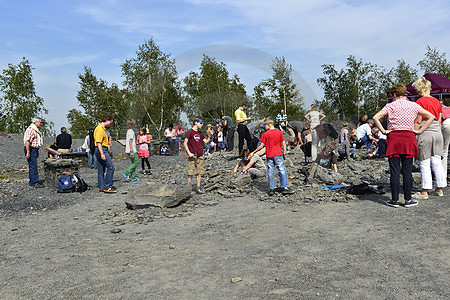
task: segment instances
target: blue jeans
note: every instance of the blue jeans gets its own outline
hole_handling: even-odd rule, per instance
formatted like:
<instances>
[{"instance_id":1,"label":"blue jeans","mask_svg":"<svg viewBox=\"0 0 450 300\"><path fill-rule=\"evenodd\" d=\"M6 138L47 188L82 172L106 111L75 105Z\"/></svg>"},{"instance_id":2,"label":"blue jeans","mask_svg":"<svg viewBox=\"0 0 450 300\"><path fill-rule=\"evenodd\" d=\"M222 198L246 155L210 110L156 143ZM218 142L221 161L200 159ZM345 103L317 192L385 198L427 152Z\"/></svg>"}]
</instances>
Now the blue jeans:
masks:
<instances>
[{"instance_id":1,"label":"blue jeans","mask_svg":"<svg viewBox=\"0 0 450 300\"><path fill-rule=\"evenodd\" d=\"M112 187L113 183L114 171L114 165L110 155L109 156L108 150L107 148L103 148L103 152L105 156L106 160L102 160L99 150L96 147L95 153L96 159L97 157L98 180L98 185L99 189L102 189L106 187ZM106 174L105 176L105 172L106 170Z\"/></svg>"},{"instance_id":2,"label":"blue jeans","mask_svg":"<svg viewBox=\"0 0 450 300\"><path fill-rule=\"evenodd\" d=\"M88 164L91 169L97 167L97 159L95 153L96 152L92 153L90 150L88 153L87 151L88 159Z\"/></svg>"},{"instance_id":3,"label":"blue jeans","mask_svg":"<svg viewBox=\"0 0 450 300\"><path fill-rule=\"evenodd\" d=\"M26 158L29 166L29 184L30 186L35 185L39 183L38 164L37 158L39 157L39 149L37 148L30 148L30 158ZM24 152L26 156L27 150L26 152L26 147L24 147Z\"/></svg>"},{"instance_id":4,"label":"blue jeans","mask_svg":"<svg viewBox=\"0 0 450 300\"><path fill-rule=\"evenodd\" d=\"M267 158L268 170L268 179L269 189L272 190L276 188L275 175L275 166L277 167L280 178L280 182L281 188L287 188L288 186L288 176L286 168L284 161L283 156L277 156L275 157Z\"/></svg>"},{"instance_id":5,"label":"blue jeans","mask_svg":"<svg viewBox=\"0 0 450 300\"><path fill-rule=\"evenodd\" d=\"M357 149L361 148L363 145L367 144L367 149L371 149L372 147L372 140L368 137L370 136L366 135L360 139L359 140L357 144Z\"/></svg>"}]
</instances>

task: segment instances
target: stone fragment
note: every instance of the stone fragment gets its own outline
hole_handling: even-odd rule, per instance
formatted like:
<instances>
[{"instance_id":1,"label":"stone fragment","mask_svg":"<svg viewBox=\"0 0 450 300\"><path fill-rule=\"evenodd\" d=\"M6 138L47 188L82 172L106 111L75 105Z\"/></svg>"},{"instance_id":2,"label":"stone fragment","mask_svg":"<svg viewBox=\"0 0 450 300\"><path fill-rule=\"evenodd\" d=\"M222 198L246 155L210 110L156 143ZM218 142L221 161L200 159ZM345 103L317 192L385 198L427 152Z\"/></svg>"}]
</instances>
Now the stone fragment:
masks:
<instances>
[{"instance_id":1,"label":"stone fragment","mask_svg":"<svg viewBox=\"0 0 450 300\"><path fill-rule=\"evenodd\" d=\"M231 278L231 282L234 283L236 283L242 280L240 277L233 277L235 278Z\"/></svg>"},{"instance_id":2,"label":"stone fragment","mask_svg":"<svg viewBox=\"0 0 450 300\"><path fill-rule=\"evenodd\" d=\"M250 175L246 174L241 174L234 178L233 183L237 186L235 187L241 188L251 183L252 181L252 179Z\"/></svg>"},{"instance_id":3,"label":"stone fragment","mask_svg":"<svg viewBox=\"0 0 450 300\"><path fill-rule=\"evenodd\" d=\"M113 229L109 232L116 234L116 233L120 233L122 230L118 228L114 228L116 229Z\"/></svg>"},{"instance_id":4,"label":"stone fragment","mask_svg":"<svg viewBox=\"0 0 450 300\"><path fill-rule=\"evenodd\" d=\"M225 190L217 190L217 193L225 197L226 198L232 198L236 196L236 194L229 192Z\"/></svg>"},{"instance_id":5,"label":"stone fragment","mask_svg":"<svg viewBox=\"0 0 450 300\"><path fill-rule=\"evenodd\" d=\"M129 202L126 202L127 208L132 209L148 208L148 207L152 206L164 208L168 208L173 207L179 205L183 201L187 199L191 196L192 188L191 186L180 187L176 189L171 186L166 185L162 185L158 187L153 187L154 189L147 193L142 194L134 196L134 199Z\"/></svg>"}]
</instances>

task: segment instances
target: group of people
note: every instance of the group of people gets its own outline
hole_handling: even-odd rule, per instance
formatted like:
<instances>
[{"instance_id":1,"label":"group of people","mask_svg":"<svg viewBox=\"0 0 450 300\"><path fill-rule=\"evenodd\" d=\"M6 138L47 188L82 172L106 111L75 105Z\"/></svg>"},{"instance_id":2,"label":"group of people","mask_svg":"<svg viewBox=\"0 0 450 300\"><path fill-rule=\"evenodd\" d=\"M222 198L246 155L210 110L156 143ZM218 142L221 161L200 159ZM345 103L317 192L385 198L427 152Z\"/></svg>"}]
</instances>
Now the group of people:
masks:
<instances>
[{"instance_id":1,"label":"group of people","mask_svg":"<svg viewBox=\"0 0 450 300\"><path fill-rule=\"evenodd\" d=\"M319 147L320 135L319 125L326 116L318 111L315 105L305 116L307 124L297 121L289 121L285 113L282 109L275 119L268 117L258 123L261 134L255 142L255 134L251 135L247 125L253 118L247 116L248 103L243 103L235 112L239 143L238 147L240 158L233 170L234 175L240 171L249 174L254 178L268 176L269 195L273 195L277 191L287 194L293 193L288 186L288 176L284 160L288 147L301 146L306 155L308 151L314 163L338 172L336 150L342 159L356 157L356 149L365 148L370 152L368 157L388 157L392 199L385 204L395 207L399 207L400 173L403 177L404 207L417 206L417 199L428 199L428 193L432 188L432 171L436 179L435 195L443 196L443 188L447 186L447 159L450 140L450 111L438 100L430 96L431 83L422 77L413 84L422 97L417 102L409 101L406 97L406 87L398 83L391 89L395 99L384 107L371 119L366 115L361 118L356 129L351 131L345 122L338 136L338 145L333 141L327 142L321 152ZM206 174L204 164L204 155L217 150L232 151L234 146L234 127L232 117L221 115L213 127L209 123L204 135L201 130L204 124L203 118L198 117L193 120L189 130L185 132L184 126L180 123L175 129L171 123L164 134L169 143L171 153L179 153L183 147L186 152L188 160L187 171L189 185L195 180L194 191L202 195L201 178ZM93 146L89 145L98 169L98 185L100 192L113 193L118 192L113 185L114 165L109 153L110 138L106 129L113 124L114 118L106 115L92 132ZM139 128L139 135L135 136L134 128L137 123L133 120L128 120L125 150L130 160L131 164L122 175L126 181L138 181L136 170L140 160L143 174L151 174L150 158L150 145L152 138L145 127ZM29 164L30 186L40 186L37 171L38 148L42 145L42 135L39 129L42 123L41 118L35 118L26 131L24 137L24 151ZM412 196L412 168L414 159L418 159L421 173L422 190ZM69 140L65 128L61 128L61 135L57 137L58 151L66 149ZM275 186L275 167L280 175L280 187ZM386 130L380 120L386 116L388 121L388 126ZM288 144L283 136L285 132L289 134Z\"/></svg>"}]
</instances>

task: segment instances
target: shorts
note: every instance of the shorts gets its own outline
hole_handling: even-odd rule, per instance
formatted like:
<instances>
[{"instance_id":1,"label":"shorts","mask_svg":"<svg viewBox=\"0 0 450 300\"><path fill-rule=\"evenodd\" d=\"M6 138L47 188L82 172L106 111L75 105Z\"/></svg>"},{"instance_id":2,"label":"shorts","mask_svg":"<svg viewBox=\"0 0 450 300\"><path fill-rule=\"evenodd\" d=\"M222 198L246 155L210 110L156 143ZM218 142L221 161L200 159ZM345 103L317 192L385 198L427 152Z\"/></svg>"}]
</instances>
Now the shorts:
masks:
<instances>
[{"instance_id":1,"label":"shorts","mask_svg":"<svg viewBox=\"0 0 450 300\"><path fill-rule=\"evenodd\" d=\"M194 158L189 158L188 165L188 176L200 175L202 176L206 175L206 172L204 166L204 157L198 157Z\"/></svg>"}]
</instances>

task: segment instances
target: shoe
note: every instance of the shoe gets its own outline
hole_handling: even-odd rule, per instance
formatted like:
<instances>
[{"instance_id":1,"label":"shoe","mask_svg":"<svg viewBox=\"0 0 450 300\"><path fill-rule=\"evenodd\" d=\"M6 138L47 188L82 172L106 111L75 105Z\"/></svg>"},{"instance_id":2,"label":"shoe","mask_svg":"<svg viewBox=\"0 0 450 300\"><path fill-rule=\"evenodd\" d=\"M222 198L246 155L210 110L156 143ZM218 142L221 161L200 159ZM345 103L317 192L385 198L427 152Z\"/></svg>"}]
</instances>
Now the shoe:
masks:
<instances>
[{"instance_id":1,"label":"shoe","mask_svg":"<svg viewBox=\"0 0 450 300\"><path fill-rule=\"evenodd\" d=\"M147 170L146 172L145 170L145 175L152 175L152 171L151 170Z\"/></svg>"},{"instance_id":2,"label":"shoe","mask_svg":"<svg viewBox=\"0 0 450 300\"><path fill-rule=\"evenodd\" d=\"M283 189L282 189L281 193L284 195L290 195L295 193L295 192L287 187Z\"/></svg>"},{"instance_id":3,"label":"shoe","mask_svg":"<svg viewBox=\"0 0 450 300\"><path fill-rule=\"evenodd\" d=\"M129 181L130 180L129 175L127 175L124 173L122 173L123 176L125 181Z\"/></svg>"},{"instance_id":4,"label":"shoe","mask_svg":"<svg viewBox=\"0 0 450 300\"><path fill-rule=\"evenodd\" d=\"M415 206L419 203L417 201L413 200L408 200L410 201L405 201L405 202L403 206L407 208L410 207Z\"/></svg>"},{"instance_id":5,"label":"shoe","mask_svg":"<svg viewBox=\"0 0 450 300\"><path fill-rule=\"evenodd\" d=\"M141 180L138 178L131 178L130 181L134 182L139 181Z\"/></svg>"},{"instance_id":6,"label":"shoe","mask_svg":"<svg viewBox=\"0 0 450 300\"><path fill-rule=\"evenodd\" d=\"M443 197L444 195L443 191L434 191L432 194L432 195L440 197Z\"/></svg>"},{"instance_id":7,"label":"shoe","mask_svg":"<svg viewBox=\"0 0 450 300\"><path fill-rule=\"evenodd\" d=\"M101 190L100 191L100 192L105 193L117 193L117 189L113 187L106 187Z\"/></svg>"},{"instance_id":8,"label":"shoe","mask_svg":"<svg viewBox=\"0 0 450 300\"><path fill-rule=\"evenodd\" d=\"M423 194L420 192L418 192L412 195L413 200L414 199L427 200L428 198L428 192L427 194Z\"/></svg>"},{"instance_id":9,"label":"shoe","mask_svg":"<svg viewBox=\"0 0 450 300\"><path fill-rule=\"evenodd\" d=\"M387 201L384 203L388 206L392 207L396 207L396 208L400 206L400 203L398 201L388 200L390 201Z\"/></svg>"},{"instance_id":10,"label":"shoe","mask_svg":"<svg viewBox=\"0 0 450 300\"><path fill-rule=\"evenodd\" d=\"M146 175L144 174L146 174L146 170L142 170L141 173L142 174Z\"/></svg>"},{"instance_id":11,"label":"shoe","mask_svg":"<svg viewBox=\"0 0 450 300\"><path fill-rule=\"evenodd\" d=\"M275 194L275 190L274 189L270 189L268 192L269 197L270 196L274 196Z\"/></svg>"},{"instance_id":12,"label":"shoe","mask_svg":"<svg viewBox=\"0 0 450 300\"><path fill-rule=\"evenodd\" d=\"M200 194L201 195L206 193L204 192L199 188L196 188L196 192L195 190L196 194Z\"/></svg>"}]
</instances>

